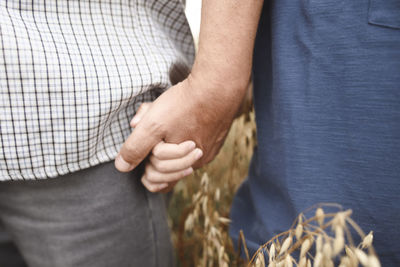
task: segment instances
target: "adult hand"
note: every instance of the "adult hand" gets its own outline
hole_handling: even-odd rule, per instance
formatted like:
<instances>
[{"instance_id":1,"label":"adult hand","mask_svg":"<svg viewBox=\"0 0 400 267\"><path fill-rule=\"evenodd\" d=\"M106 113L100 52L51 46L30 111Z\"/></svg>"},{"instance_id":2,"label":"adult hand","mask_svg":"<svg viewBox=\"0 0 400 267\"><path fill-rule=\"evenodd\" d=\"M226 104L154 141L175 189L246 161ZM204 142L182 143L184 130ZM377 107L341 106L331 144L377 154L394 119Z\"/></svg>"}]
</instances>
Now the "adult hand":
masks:
<instances>
[{"instance_id":1,"label":"adult hand","mask_svg":"<svg viewBox=\"0 0 400 267\"><path fill-rule=\"evenodd\" d=\"M172 87L164 93L154 102L145 106L146 112L138 112L139 117L135 117L132 123L138 122L132 133L123 145L115 162L116 167L119 171L128 172L134 169L150 152L161 140L170 143L180 143L186 140L193 140L196 144L204 153L202 157L193 167L199 167L211 161L219 151L228 132L234 117L240 105L243 94L234 94L228 89L220 85L204 82L204 79L196 79L190 75L186 80Z\"/></svg>"},{"instance_id":2,"label":"adult hand","mask_svg":"<svg viewBox=\"0 0 400 267\"><path fill-rule=\"evenodd\" d=\"M202 152L193 141L189 140L179 144L166 143L162 141L155 146L146 160L144 172L141 179L143 185L151 192L158 192L167 193L173 188L178 181L189 175L193 172L192 166L198 159L202 157ZM130 124L132 128L136 128L138 123L151 106L153 103L143 103L138 110Z\"/></svg>"},{"instance_id":3,"label":"adult hand","mask_svg":"<svg viewBox=\"0 0 400 267\"><path fill-rule=\"evenodd\" d=\"M115 163L118 170L125 172L132 170L147 156L153 147L161 141L177 144L187 140L193 140L204 153L202 158L194 165L198 167L212 160L222 145L234 117L238 110L246 91L251 72L253 48L260 13L263 4L263 0L245 0L237 1L223 0L219 1L209 0L203 0L201 26L198 51L191 73L187 79L169 89L156 100L141 119L132 133L123 145Z\"/></svg>"}]
</instances>

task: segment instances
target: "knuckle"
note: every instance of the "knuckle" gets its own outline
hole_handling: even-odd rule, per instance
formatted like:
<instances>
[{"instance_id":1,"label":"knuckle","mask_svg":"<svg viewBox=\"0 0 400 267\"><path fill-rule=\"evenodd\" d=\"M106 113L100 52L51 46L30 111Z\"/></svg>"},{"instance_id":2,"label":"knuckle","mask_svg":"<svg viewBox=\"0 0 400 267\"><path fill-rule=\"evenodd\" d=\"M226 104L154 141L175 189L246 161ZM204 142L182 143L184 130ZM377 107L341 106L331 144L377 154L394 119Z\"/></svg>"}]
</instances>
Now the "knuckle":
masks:
<instances>
[{"instance_id":1,"label":"knuckle","mask_svg":"<svg viewBox=\"0 0 400 267\"><path fill-rule=\"evenodd\" d=\"M157 161L156 168L158 171L163 172L168 172L169 168L168 169L168 164L164 161Z\"/></svg>"},{"instance_id":2,"label":"knuckle","mask_svg":"<svg viewBox=\"0 0 400 267\"><path fill-rule=\"evenodd\" d=\"M158 146L156 146L153 150L152 152L153 156L158 158L160 157L162 153L162 149Z\"/></svg>"},{"instance_id":3,"label":"knuckle","mask_svg":"<svg viewBox=\"0 0 400 267\"><path fill-rule=\"evenodd\" d=\"M156 176L158 175L152 174L150 176L149 174L147 178L150 182L155 183L161 182L160 181L160 179Z\"/></svg>"},{"instance_id":4,"label":"knuckle","mask_svg":"<svg viewBox=\"0 0 400 267\"><path fill-rule=\"evenodd\" d=\"M146 171L146 176L148 181L153 182L158 182L159 178L156 176L158 176L156 172L152 170L148 170L150 171Z\"/></svg>"},{"instance_id":5,"label":"knuckle","mask_svg":"<svg viewBox=\"0 0 400 267\"><path fill-rule=\"evenodd\" d=\"M149 160L150 160L151 163L154 168L154 169L159 170L159 165L162 165L160 160L153 156L151 156Z\"/></svg>"},{"instance_id":6,"label":"knuckle","mask_svg":"<svg viewBox=\"0 0 400 267\"><path fill-rule=\"evenodd\" d=\"M137 149L133 143L131 142L126 142L123 147L124 152L124 159L128 160L132 160L137 153Z\"/></svg>"},{"instance_id":7,"label":"knuckle","mask_svg":"<svg viewBox=\"0 0 400 267\"><path fill-rule=\"evenodd\" d=\"M140 111L148 107L149 104L147 103L142 103L139 108L138 111Z\"/></svg>"},{"instance_id":8,"label":"knuckle","mask_svg":"<svg viewBox=\"0 0 400 267\"><path fill-rule=\"evenodd\" d=\"M155 134L157 136L164 136L166 132L165 125L157 119L150 119L147 126L150 132Z\"/></svg>"}]
</instances>

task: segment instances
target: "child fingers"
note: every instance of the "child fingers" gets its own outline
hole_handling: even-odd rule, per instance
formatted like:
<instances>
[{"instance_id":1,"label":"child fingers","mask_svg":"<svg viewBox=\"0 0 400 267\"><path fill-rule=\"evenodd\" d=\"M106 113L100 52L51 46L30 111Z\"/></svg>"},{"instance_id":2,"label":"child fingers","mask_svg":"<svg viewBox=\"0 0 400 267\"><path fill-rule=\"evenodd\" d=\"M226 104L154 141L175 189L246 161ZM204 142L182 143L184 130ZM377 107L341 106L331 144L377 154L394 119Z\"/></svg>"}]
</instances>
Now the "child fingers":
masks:
<instances>
[{"instance_id":1,"label":"child fingers","mask_svg":"<svg viewBox=\"0 0 400 267\"><path fill-rule=\"evenodd\" d=\"M193 168L191 167L181 170L175 172L163 173L155 169L149 163L146 167L146 170L144 175L146 180L152 183L158 183L156 184L175 182L193 173Z\"/></svg>"},{"instance_id":2,"label":"child fingers","mask_svg":"<svg viewBox=\"0 0 400 267\"><path fill-rule=\"evenodd\" d=\"M155 193L158 192L163 193L167 193L171 191L177 183L179 181L168 183L153 183L149 181L144 177L141 179L142 183L145 187L145 188L151 192Z\"/></svg>"},{"instance_id":3,"label":"child fingers","mask_svg":"<svg viewBox=\"0 0 400 267\"><path fill-rule=\"evenodd\" d=\"M144 175L141 179L142 184L144 185L147 190L154 193L157 192L161 191L167 188L168 187L168 183L154 183L149 181L146 177L146 175Z\"/></svg>"},{"instance_id":4,"label":"child fingers","mask_svg":"<svg viewBox=\"0 0 400 267\"><path fill-rule=\"evenodd\" d=\"M156 170L162 173L167 173L174 172L186 169L192 166L196 161L202 157L203 153L201 149L197 148L193 150L193 151L181 158L176 159L162 160L161 160L156 157L152 155L149 157L150 163L154 168Z\"/></svg>"},{"instance_id":5,"label":"child fingers","mask_svg":"<svg viewBox=\"0 0 400 267\"><path fill-rule=\"evenodd\" d=\"M162 142L161 142L154 147L152 151L152 155L157 158L161 160L163 160L174 159L183 157L195 149L196 145L195 142L191 141L186 141L179 144L173 144Z\"/></svg>"}]
</instances>

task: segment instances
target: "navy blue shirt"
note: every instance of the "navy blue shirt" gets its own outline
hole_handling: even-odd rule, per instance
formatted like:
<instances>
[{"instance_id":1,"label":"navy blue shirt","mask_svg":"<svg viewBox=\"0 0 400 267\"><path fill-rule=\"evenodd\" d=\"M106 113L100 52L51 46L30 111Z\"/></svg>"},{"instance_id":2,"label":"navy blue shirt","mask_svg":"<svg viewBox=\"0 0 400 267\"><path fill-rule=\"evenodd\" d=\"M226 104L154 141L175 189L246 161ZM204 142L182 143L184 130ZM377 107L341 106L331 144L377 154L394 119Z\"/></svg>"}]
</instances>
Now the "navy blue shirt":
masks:
<instances>
[{"instance_id":1,"label":"navy blue shirt","mask_svg":"<svg viewBox=\"0 0 400 267\"><path fill-rule=\"evenodd\" d=\"M239 230L243 229L249 249L253 252L273 236L288 229L298 214L307 208L321 202L334 202L353 210L353 218L365 232L374 231L374 245L384 266L400 266L400 0L360 0L348 1L278 0L265 2L257 36L254 58L254 96L257 126L258 146L255 150L248 178L241 186L234 200L231 216L232 222L230 233L236 244Z\"/></svg>"}]
</instances>

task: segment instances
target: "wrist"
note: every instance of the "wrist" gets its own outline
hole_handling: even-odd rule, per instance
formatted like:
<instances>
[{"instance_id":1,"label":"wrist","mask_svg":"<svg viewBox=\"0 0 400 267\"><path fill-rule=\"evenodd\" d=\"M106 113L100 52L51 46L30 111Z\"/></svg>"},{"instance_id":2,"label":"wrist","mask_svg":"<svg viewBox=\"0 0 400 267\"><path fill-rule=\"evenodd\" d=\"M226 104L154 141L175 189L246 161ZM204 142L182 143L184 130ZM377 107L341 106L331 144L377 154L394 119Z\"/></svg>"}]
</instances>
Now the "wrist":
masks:
<instances>
[{"instance_id":1,"label":"wrist","mask_svg":"<svg viewBox=\"0 0 400 267\"><path fill-rule=\"evenodd\" d=\"M190 94L196 99L201 102L209 102L210 105L214 104L219 106L228 105L232 108L239 106L246 94L249 83L248 79L240 81L226 78L226 79L219 77L211 77L207 73L204 72L200 73L190 73L186 80L190 89Z\"/></svg>"},{"instance_id":2,"label":"wrist","mask_svg":"<svg viewBox=\"0 0 400 267\"><path fill-rule=\"evenodd\" d=\"M199 119L206 124L211 121L217 120L221 122L221 118L229 123L234 119L240 108L247 91L248 86L248 82L237 83L233 83L230 81L226 81L223 79L209 79L209 77L206 73L203 72L199 73L191 73L185 81L184 81L190 89L183 92L191 95L187 99L191 99L193 110L198 111L195 117Z\"/></svg>"},{"instance_id":3,"label":"wrist","mask_svg":"<svg viewBox=\"0 0 400 267\"><path fill-rule=\"evenodd\" d=\"M209 96L218 95L219 99L243 98L247 90L250 80L251 70L250 66L245 66L240 69L233 64L229 64L215 61L204 61L197 57L194 65L188 79L192 89L200 92L195 93L204 94Z\"/></svg>"}]
</instances>

